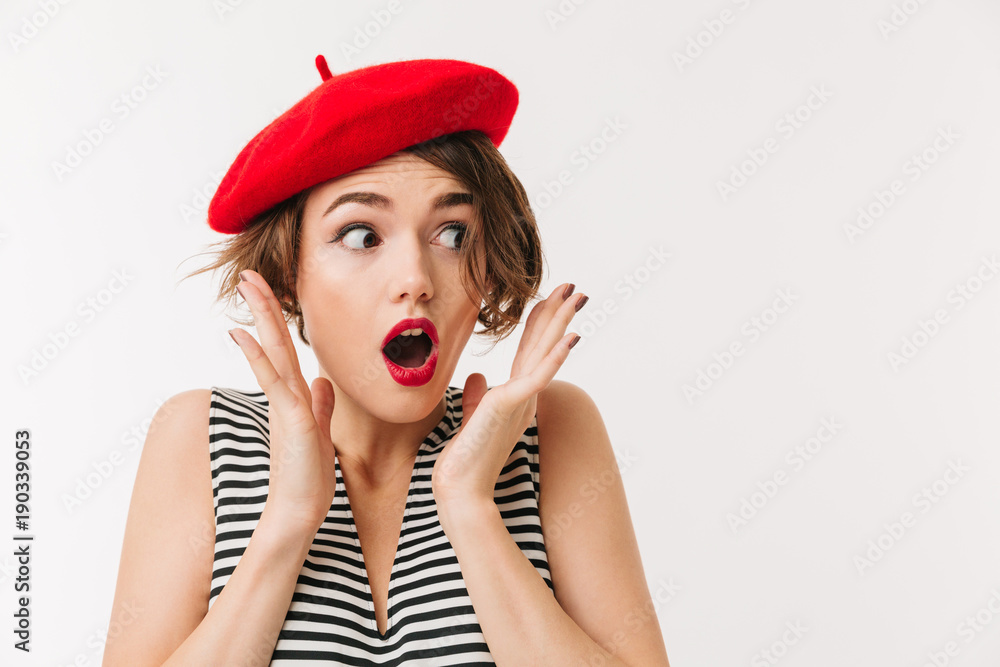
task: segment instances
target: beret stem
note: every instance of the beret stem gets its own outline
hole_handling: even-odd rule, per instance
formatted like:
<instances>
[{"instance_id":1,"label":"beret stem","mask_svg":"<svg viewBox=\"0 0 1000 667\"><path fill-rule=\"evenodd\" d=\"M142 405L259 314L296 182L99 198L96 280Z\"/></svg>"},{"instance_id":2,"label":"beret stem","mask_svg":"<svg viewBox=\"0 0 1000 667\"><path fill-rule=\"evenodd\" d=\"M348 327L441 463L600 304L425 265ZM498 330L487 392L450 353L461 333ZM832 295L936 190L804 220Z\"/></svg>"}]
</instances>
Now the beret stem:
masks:
<instances>
[{"instance_id":1,"label":"beret stem","mask_svg":"<svg viewBox=\"0 0 1000 667\"><path fill-rule=\"evenodd\" d=\"M324 56L320 54L316 58L316 66L323 80L325 81L333 77Z\"/></svg>"}]
</instances>

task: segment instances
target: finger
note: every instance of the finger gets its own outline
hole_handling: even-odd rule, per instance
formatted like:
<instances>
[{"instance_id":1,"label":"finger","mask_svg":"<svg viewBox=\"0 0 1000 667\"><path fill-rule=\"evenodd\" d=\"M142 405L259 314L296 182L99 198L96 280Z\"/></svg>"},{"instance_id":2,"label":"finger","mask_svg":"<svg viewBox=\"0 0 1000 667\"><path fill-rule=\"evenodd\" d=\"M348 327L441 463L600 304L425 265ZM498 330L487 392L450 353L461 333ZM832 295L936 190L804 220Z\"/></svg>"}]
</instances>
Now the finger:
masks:
<instances>
[{"instance_id":1,"label":"finger","mask_svg":"<svg viewBox=\"0 0 1000 667\"><path fill-rule=\"evenodd\" d=\"M292 414L300 408L300 399L287 385L271 363L268 357L252 335L241 329L237 328L229 331L230 335L240 348L250 365L258 384L267 396L269 404L282 411Z\"/></svg>"},{"instance_id":2,"label":"finger","mask_svg":"<svg viewBox=\"0 0 1000 667\"><path fill-rule=\"evenodd\" d=\"M531 370L527 375L522 376L531 394L537 394L548 386L568 357L571 350L570 346L578 335L572 332L560 338L550 350Z\"/></svg>"},{"instance_id":3,"label":"finger","mask_svg":"<svg viewBox=\"0 0 1000 667\"><path fill-rule=\"evenodd\" d=\"M305 397L308 389L301 374L296 353L284 319L281 326L277 321L263 291L256 283L263 280L258 276L253 280L244 280L237 287L254 316L254 322L260 337L260 345L266 352L268 358L279 375L284 378L292 390ZM264 289L271 291L264 283ZM247 276L252 272L246 271Z\"/></svg>"},{"instance_id":4,"label":"finger","mask_svg":"<svg viewBox=\"0 0 1000 667\"><path fill-rule=\"evenodd\" d=\"M538 302L534 305L525 321L525 328L520 340L515 357L517 354L526 354L533 346L538 336L539 330L537 325L539 319L542 315L548 301L547 299Z\"/></svg>"},{"instance_id":5,"label":"finger","mask_svg":"<svg viewBox=\"0 0 1000 667\"><path fill-rule=\"evenodd\" d=\"M547 298L537 303L529 314L525 324L525 330L518 347L516 355L528 354L535 346L552 315L563 301L562 296L571 286L568 282L555 288Z\"/></svg>"},{"instance_id":6,"label":"finger","mask_svg":"<svg viewBox=\"0 0 1000 667\"><path fill-rule=\"evenodd\" d=\"M240 276L243 281L252 283L260 292L264 298L271 313L276 323L280 323L279 330L283 337L288 339L288 341L292 342L292 337L288 327L286 318L281 305L267 281L259 273L248 269L240 273ZM297 365L298 360L294 345L292 345L291 350L293 354Z\"/></svg>"},{"instance_id":7,"label":"finger","mask_svg":"<svg viewBox=\"0 0 1000 667\"><path fill-rule=\"evenodd\" d=\"M517 360L521 363L518 370L522 373L531 373L535 365L553 349L566 334L566 330L576 313L578 307L588 298L582 293L576 293L571 296L556 309L548 321L546 327L541 333L533 348L529 349L523 359Z\"/></svg>"},{"instance_id":8,"label":"finger","mask_svg":"<svg viewBox=\"0 0 1000 667\"><path fill-rule=\"evenodd\" d=\"M285 324L280 329L281 333L290 340L292 339L281 305L267 281L258 273L252 270L248 269L240 273L241 279L245 282L251 282L262 294L276 322Z\"/></svg>"}]
</instances>

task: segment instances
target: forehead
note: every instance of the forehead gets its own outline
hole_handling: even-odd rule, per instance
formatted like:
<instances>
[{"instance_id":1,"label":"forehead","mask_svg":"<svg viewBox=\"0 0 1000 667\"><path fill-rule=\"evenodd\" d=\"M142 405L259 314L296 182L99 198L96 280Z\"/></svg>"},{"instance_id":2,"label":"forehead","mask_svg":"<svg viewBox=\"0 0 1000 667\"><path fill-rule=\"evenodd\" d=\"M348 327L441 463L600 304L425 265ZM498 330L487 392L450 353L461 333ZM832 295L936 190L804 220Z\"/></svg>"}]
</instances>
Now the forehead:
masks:
<instances>
[{"instance_id":1,"label":"forehead","mask_svg":"<svg viewBox=\"0 0 1000 667\"><path fill-rule=\"evenodd\" d=\"M324 198L335 192L339 193L365 185L379 185L384 187L414 190L450 188L455 191L468 191L454 175L412 154L399 152L316 186L312 195L323 193Z\"/></svg>"},{"instance_id":2,"label":"forehead","mask_svg":"<svg viewBox=\"0 0 1000 667\"><path fill-rule=\"evenodd\" d=\"M318 220L332 203L346 193L369 192L381 194L392 200L399 200L410 206L428 203L446 194L455 193L469 193L469 189L454 175L410 153L399 152L368 165L315 186L310 193L305 204L303 223L304 227L311 227L310 221Z\"/></svg>"}]
</instances>

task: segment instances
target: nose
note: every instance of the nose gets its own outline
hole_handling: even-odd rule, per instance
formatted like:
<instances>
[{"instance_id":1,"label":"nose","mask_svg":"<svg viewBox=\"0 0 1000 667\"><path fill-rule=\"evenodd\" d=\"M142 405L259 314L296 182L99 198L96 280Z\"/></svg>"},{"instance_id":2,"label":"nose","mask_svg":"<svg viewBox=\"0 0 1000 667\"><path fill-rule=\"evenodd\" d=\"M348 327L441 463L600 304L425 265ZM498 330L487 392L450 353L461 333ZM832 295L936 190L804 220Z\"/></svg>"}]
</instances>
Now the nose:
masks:
<instances>
[{"instance_id":1,"label":"nose","mask_svg":"<svg viewBox=\"0 0 1000 667\"><path fill-rule=\"evenodd\" d=\"M400 238L393 253L389 255L390 293L393 301L403 301L410 299L416 302L429 300L433 295L432 261L429 248L415 235L410 234Z\"/></svg>"}]
</instances>

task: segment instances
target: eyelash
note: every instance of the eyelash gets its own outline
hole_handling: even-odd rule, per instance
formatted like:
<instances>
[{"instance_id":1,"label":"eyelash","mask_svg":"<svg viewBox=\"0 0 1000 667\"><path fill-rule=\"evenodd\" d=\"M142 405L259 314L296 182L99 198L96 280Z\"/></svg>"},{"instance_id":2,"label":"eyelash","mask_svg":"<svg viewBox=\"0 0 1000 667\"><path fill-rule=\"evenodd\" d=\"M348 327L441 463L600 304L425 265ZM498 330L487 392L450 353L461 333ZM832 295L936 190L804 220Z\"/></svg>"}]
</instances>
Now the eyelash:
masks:
<instances>
[{"instance_id":1,"label":"eyelash","mask_svg":"<svg viewBox=\"0 0 1000 667\"><path fill-rule=\"evenodd\" d=\"M334 244L338 243L346 234L355 229L365 229L374 233L374 229L369 225L365 223L355 223L347 224L336 232L335 236L328 242ZM442 231L450 229L458 229L463 232L463 240L464 238L464 233L467 229L467 224L459 222L449 222ZM345 246L346 249L357 252L365 252L375 249L371 248L360 249ZM454 253L460 252L461 246L458 248L446 248Z\"/></svg>"}]
</instances>

